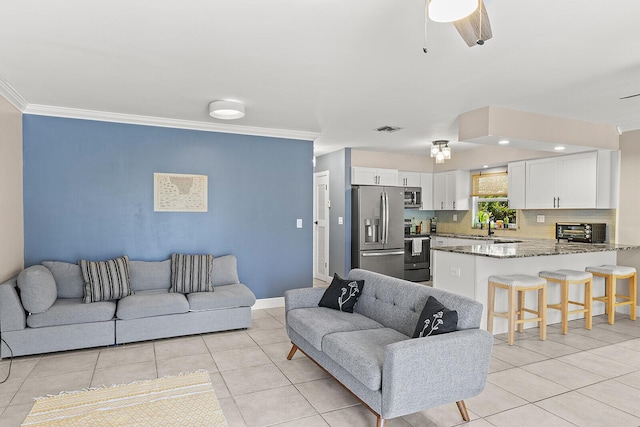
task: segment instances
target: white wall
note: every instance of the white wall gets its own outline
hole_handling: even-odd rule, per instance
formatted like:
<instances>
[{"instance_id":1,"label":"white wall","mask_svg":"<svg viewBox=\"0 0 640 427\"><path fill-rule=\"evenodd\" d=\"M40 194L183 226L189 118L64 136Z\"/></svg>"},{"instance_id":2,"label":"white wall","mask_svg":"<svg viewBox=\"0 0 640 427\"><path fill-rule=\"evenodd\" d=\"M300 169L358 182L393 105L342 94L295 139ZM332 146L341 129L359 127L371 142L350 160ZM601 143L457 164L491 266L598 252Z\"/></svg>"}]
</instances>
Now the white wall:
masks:
<instances>
[{"instance_id":1,"label":"white wall","mask_svg":"<svg viewBox=\"0 0 640 427\"><path fill-rule=\"evenodd\" d=\"M0 261L0 283L16 275L24 267L24 237L23 214L23 187L22 114L6 100L0 96Z\"/></svg>"}]
</instances>

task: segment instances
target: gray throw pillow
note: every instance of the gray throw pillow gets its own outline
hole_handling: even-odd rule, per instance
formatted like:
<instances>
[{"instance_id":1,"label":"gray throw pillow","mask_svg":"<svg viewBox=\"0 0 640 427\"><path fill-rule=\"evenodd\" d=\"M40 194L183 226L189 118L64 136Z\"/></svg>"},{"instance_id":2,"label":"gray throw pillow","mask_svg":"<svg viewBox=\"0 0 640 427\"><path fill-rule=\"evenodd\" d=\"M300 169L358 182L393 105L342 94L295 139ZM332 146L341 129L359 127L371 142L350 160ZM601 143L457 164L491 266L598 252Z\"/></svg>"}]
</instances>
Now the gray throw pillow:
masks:
<instances>
[{"instance_id":1,"label":"gray throw pillow","mask_svg":"<svg viewBox=\"0 0 640 427\"><path fill-rule=\"evenodd\" d=\"M237 271L237 258L233 255L226 255L214 258L211 276L213 287L240 283Z\"/></svg>"},{"instance_id":2,"label":"gray throw pillow","mask_svg":"<svg viewBox=\"0 0 640 427\"><path fill-rule=\"evenodd\" d=\"M125 256L102 262L96 262L84 260L79 261L80 268L84 279L84 291L83 302L87 303L117 299L131 295L131 291L129 279L128 258L125 254Z\"/></svg>"},{"instance_id":3,"label":"gray throw pillow","mask_svg":"<svg viewBox=\"0 0 640 427\"><path fill-rule=\"evenodd\" d=\"M58 294L58 298L82 298L84 293L84 283L81 271L79 265L61 261L43 261L42 264L50 270L55 280Z\"/></svg>"},{"instance_id":4,"label":"gray throw pillow","mask_svg":"<svg viewBox=\"0 0 640 427\"><path fill-rule=\"evenodd\" d=\"M48 310L56 300L57 296L56 282L51 272L45 266L39 265L35 265L25 269L18 275L17 282L20 292L20 296L24 309L31 313L42 313Z\"/></svg>"},{"instance_id":5,"label":"gray throw pillow","mask_svg":"<svg viewBox=\"0 0 640 427\"><path fill-rule=\"evenodd\" d=\"M214 290L211 278L211 273L213 265L213 255L197 255L171 254L171 287L168 292L188 293L197 292L210 292Z\"/></svg>"}]
</instances>

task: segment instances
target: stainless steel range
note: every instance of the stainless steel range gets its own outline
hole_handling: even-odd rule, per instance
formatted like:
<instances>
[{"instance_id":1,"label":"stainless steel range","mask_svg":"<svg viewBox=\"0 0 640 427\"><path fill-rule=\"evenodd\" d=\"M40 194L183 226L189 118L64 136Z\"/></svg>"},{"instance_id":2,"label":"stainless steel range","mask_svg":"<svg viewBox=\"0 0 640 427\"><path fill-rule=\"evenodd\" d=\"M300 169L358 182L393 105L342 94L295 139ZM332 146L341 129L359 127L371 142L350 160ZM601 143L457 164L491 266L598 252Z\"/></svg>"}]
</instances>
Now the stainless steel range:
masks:
<instances>
[{"instance_id":1,"label":"stainless steel range","mask_svg":"<svg viewBox=\"0 0 640 427\"><path fill-rule=\"evenodd\" d=\"M405 235L404 244L405 255L404 258L404 279L417 282L430 280L430 237L422 235Z\"/></svg>"}]
</instances>

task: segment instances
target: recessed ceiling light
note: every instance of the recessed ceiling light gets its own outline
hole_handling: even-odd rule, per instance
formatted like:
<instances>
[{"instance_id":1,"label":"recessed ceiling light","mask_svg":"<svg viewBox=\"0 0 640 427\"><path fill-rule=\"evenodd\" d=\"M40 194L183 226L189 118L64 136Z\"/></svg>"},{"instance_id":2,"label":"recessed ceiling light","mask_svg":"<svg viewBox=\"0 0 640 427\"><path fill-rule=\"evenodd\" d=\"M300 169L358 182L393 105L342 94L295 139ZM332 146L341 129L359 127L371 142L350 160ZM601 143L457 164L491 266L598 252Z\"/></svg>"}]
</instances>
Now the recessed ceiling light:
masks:
<instances>
[{"instance_id":1,"label":"recessed ceiling light","mask_svg":"<svg viewBox=\"0 0 640 427\"><path fill-rule=\"evenodd\" d=\"M510 143L510 141L508 140L500 140L498 143L502 145L505 145Z\"/></svg>"},{"instance_id":2,"label":"recessed ceiling light","mask_svg":"<svg viewBox=\"0 0 640 427\"><path fill-rule=\"evenodd\" d=\"M238 119L244 117L245 113L245 108L243 102L231 101L213 101L209 105L210 116L214 118L228 120L234 119Z\"/></svg>"},{"instance_id":3,"label":"recessed ceiling light","mask_svg":"<svg viewBox=\"0 0 640 427\"><path fill-rule=\"evenodd\" d=\"M554 147L554 150L559 151L561 151L565 149L565 147L563 146L558 146Z\"/></svg>"},{"instance_id":4,"label":"recessed ceiling light","mask_svg":"<svg viewBox=\"0 0 640 427\"><path fill-rule=\"evenodd\" d=\"M488 165L484 165L481 167L485 168L488 168Z\"/></svg>"}]
</instances>

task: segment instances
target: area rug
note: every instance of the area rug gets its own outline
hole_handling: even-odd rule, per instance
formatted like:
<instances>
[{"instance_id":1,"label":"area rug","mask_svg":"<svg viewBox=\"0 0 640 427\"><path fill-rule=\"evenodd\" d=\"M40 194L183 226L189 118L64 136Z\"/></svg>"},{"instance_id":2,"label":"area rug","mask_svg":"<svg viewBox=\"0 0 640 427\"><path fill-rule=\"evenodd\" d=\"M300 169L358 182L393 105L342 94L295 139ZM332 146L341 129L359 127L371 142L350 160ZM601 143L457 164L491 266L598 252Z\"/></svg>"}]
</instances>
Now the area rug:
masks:
<instances>
[{"instance_id":1,"label":"area rug","mask_svg":"<svg viewBox=\"0 0 640 427\"><path fill-rule=\"evenodd\" d=\"M214 392L208 372L199 371L195 373L144 381L123 385L73 392L62 393L58 395L41 398L37 400L22 426L165 426L228 426Z\"/></svg>"}]
</instances>

